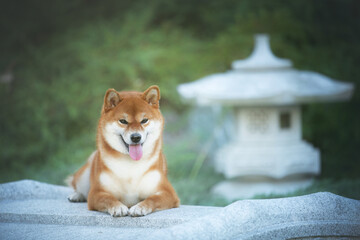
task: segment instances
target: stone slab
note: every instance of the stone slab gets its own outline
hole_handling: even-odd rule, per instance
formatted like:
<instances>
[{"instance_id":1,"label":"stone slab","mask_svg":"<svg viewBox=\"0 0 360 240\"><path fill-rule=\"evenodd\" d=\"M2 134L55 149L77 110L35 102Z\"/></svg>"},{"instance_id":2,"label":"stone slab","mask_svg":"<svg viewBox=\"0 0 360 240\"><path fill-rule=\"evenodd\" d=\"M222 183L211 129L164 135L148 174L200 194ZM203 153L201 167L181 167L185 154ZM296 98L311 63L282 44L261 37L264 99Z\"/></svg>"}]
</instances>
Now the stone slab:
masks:
<instances>
[{"instance_id":1,"label":"stone slab","mask_svg":"<svg viewBox=\"0 0 360 240\"><path fill-rule=\"evenodd\" d=\"M67 200L67 195L73 191L70 188L51 185L29 180L19 181L0 185L0 222L22 223L67 225L117 227L130 228L134 227L141 228L163 228L186 222L190 220L210 214L222 208L215 207L189 206L182 205L180 208L176 208L154 213L143 217L134 218L130 217L114 218L105 213L87 210L87 203L72 203ZM50 199L46 199L47 192ZM10 200L4 197L9 196ZM18 196L15 195L18 191Z\"/></svg>"},{"instance_id":2,"label":"stone slab","mask_svg":"<svg viewBox=\"0 0 360 240\"><path fill-rule=\"evenodd\" d=\"M43 239L60 240L76 239L80 240L83 239L90 240L113 239L139 239L139 236L145 236L152 233L155 229L147 228L120 228L92 226L77 226L59 225L37 224L9 223L0 223L0 239L5 240L28 239L39 240ZM146 236L144 239L148 239Z\"/></svg>"},{"instance_id":3,"label":"stone slab","mask_svg":"<svg viewBox=\"0 0 360 240\"><path fill-rule=\"evenodd\" d=\"M0 201L5 199L6 200L14 200L19 199L17 200L30 199L63 199L64 197L69 195L72 191L71 189L67 187L54 185L40 182L32 180L22 180L18 181L2 184L0 184Z\"/></svg>"},{"instance_id":4,"label":"stone slab","mask_svg":"<svg viewBox=\"0 0 360 240\"><path fill-rule=\"evenodd\" d=\"M29 180L0 184L0 239L69 239L73 238L82 239L237 239L308 239L325 237L329 238L360 239L360 201L346 198L329 193L319 193L297 197L263 200L248 200L238 201L224 208L195 206L183 206L179 208L156 212L144 217L134 218L130 217L114 218L107 214L87 210L86 203L69 203L65 196L71 192L69 188L41 183Z\"/></svg>"},{"instance_id":5,"label":"stone slab","mask_svg":"<svg viewBox=\"0 0 360 240\"><path fill-rule=\"evenodd\" d=\"M219 209L214 207L181 206L181 207L153 213L144 217L140 217L134 218L129 216L125 217L114 218L105 213L93 211L88 211L86 203L69 203L65 197L63 200L56 200L52 199L48 200L42 199L39 200L35 199L19 201L20 200L0 201L0 222L12 222L38 224L45 224L91 226L118 227L129 228L133 227L144 228L163 228L183 223L191 220L200 217L213 213Z\"/></svg>"},{"instance_id":6,"label":"stone slab","mask_svg":"<svg viewBox=\"0 0 360 240\"><path fill-rule=\"evenodd\" d=\"M161 230L154 231L151 236L154 239L197 239L288 239L297 238L328 237L355 237L360 238L360 201L349 199L329 193L317 193L304 196L287 198L263 200L246 200L236 202L224 208L215 214L176 226Z\"/></svg>"}]
</instances>

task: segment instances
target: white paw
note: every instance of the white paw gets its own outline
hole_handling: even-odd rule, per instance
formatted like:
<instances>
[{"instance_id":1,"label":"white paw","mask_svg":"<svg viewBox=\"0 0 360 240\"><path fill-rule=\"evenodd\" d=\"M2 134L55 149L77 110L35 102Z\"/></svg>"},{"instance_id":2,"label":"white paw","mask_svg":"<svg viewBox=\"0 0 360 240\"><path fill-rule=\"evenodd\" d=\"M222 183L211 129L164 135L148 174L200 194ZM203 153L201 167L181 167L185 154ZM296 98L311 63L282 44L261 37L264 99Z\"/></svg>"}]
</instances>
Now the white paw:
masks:
<instances>
[{"instance_id":1,"label":"white paw","mask_svg":"<svg viewBox=\"0 0 360 240\"><path fill-rule=\"evenodd\" d=\"M86 200L86 198L80 193L75 192L73 193L72 194L68 196L68 200L71 202L85 202Z\"/></svg>"},{"instance_id":2,"label":"white paw","mask_svg":"<svg viewBox=\"0 0 360 240\"><path fill-rule=\"evenodd\" d=\"M129 211L129 215L133 216L134 217L140 216L144 216L152 212L152 209L142 205L143 204L139 203L131 207Z\"/></svg>"},{"instance_id":3,"label":"white paw","mask_svg":"<svg viewBox=\"0 0 360 240\"><path fill-rule=\"evenodd\" d=\"M120 204L114 207L110 208L107 210L110 215L114 217L120 217L128 215L129 211L128 207L120 203L118 203Z\"/></svg>"}]
</instances>

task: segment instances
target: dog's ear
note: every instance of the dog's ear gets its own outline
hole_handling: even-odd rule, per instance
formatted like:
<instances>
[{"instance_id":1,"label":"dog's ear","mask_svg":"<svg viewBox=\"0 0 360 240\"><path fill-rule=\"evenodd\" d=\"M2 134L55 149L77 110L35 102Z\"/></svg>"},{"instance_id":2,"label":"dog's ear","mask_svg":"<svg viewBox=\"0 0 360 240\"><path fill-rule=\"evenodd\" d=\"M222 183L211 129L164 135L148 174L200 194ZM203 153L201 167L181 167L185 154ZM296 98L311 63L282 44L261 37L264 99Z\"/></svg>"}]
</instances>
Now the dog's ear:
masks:
<instances>
[{"instance_id":1,"label":"dog's ear","mask_svg":"<svg viewBox=\"0 0 360 240\"><path fill-rule=\"evenodd\" d=\"M159 87L155 85L154 85L150 87L143 93L143 98L151 105L158 108L159 107L160 93Z\"/></svg>"},{"instance_id":2,"label":"dog's ear","mask_svg":"<svg viewBox=\"0 0 360 240\"><path fill-rule=\"evenodd\" d=\"M121 99L117 91L116 90L111 88L112 89L108 89L106 92L104 100L104 111L106 112L117 106Z\"/></svg>"}]
</instances>

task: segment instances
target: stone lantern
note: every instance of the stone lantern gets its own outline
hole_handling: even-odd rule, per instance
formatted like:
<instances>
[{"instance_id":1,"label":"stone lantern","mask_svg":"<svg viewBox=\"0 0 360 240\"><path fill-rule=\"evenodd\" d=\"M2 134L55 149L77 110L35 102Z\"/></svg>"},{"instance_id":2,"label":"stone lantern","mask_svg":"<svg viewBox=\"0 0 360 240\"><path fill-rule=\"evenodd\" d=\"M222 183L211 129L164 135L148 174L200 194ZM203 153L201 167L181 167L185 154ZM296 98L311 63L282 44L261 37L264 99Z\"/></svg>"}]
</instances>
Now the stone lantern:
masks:
<instances>
[{"instance_id":1,"label":"stone lantern","mask_svg":"<svg viewBox=\"0 0 360 240\"><path fill-rule=\"evenodd\" d=\"M309 143L302 140L301 117L301 104L313 102L339 101L349 99L353 91L353 85L333 80L321 74L309 71L300 71L293 68L290 60L278 58L271 52L268 35L260 34L255 36L255 47L251 56L246 59L234 61L232 65L232 70L222 73L213 74L193 82L179 85L177 90L183 98L204 106L220 105L232 107L235 121L234 139L217 150L214 160L215 169L223 174L228 180L215 186L213 191L230 199L252 197L257 194L285 193L309 186L314 176L320 174L320 152Z\"/></svg>"}]
</instances>

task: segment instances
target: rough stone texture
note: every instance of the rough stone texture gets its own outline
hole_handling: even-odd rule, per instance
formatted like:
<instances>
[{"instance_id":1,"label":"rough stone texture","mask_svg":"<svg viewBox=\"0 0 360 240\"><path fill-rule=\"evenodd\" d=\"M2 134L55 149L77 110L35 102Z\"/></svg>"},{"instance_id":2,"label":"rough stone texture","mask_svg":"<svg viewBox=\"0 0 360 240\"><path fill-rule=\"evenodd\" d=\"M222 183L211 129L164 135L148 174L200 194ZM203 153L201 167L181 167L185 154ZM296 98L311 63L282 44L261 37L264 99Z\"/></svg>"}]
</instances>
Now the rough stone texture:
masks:
<instances>
[{"instance_id":1,"label":"rough stone texture","mask_svg":"<svg viewBox=\"0 0 360 240\"><path fill-rule=\"evenodd\" d=\"M116 218L110 217L110 214L87 210L87 203L69 203L65 197L63 200L38 200L34 199L30 200L14 201L0 201L0 222L16 222L23 223L46 224L68 225L118 227L160 228L167 227L186 222L195 218L210 214L218 210L220 208L212 207L182 206L178 208L154 213L144 217L134 218L128 217Z\"/></svg>"},{"instance_id":2,"label":"rough stone texture","mask_svg":"<svg viewBox=\"0 0 360 240\"><path fill-rule=\"evenodd\" d=\"M236 202L224 208L215 214L211 215L183 224L159 231L154 232L152 236L159 239L170 239L174 238L179 239L188 239L190 235L194 239L286 239L302 237L321 236L356 236L360 237L360 201L349 199L329 193L318 193L304 196L288 198L265 200L246 200Z\"/></svg>"},{"instance_id":3,"label":"rough stone texture","mask_svg":"<svg viewBox=\"0 0 360 240\"><path fill-rule=\"evenodd\" d=\"M26 199L62 199L73 191L70 188L62 186L56 186L31 180L23 180L2 184L0 184L0 200L12 200L17 199L21 200Z\"/></svg>"},{"instance_id":4,"label":"rough stone texture","mask_svg":"<svg viewBox=\"0 0 360 240\"><path fill-rule=\"evenodd\" d=\"M66 196L72 192L71 188L51 185L29 180L19 181L0 185L0 222L20 223L43 224L91 226L138 228L163 228L186 222L195 218L210 214L222 208L215 207L183 206L177 208L154 213L144 217L134 218L128 217L116 218L110 217L110 215L102 212L90 211L87 208L87 203L72 203L67 200ZM11 199L2 198L3 194ZM16 199L16 192L20 193ZM46 199L47 192L50 199Z\"/></svg>"},{"instance_id":5,"label":"rough stone texture","mask_svg":"<svg viewBox=\"0 0 360 240\"><path fill-rule=\"evenodd\" d=\"M252 200L238 201L224 208L193 206L182 206L177 209L173 209L157 212L144 217L134 218L128 217L114 218L107 214L98 212L88 211L85 203L69 203L65 197L72 191L68 188L26 180L0 185L0 239L69 239L73 238L84 239L239 239L320 239L324 236L331 239L352 239L360 238L360 201L345 198L329 193L319 193L299 197L265 200Z\"/></svg>"}]
</instances>

